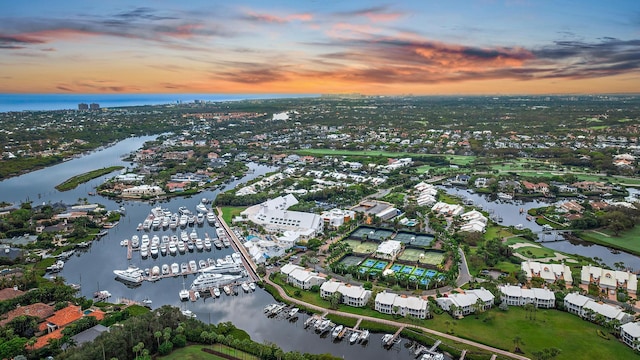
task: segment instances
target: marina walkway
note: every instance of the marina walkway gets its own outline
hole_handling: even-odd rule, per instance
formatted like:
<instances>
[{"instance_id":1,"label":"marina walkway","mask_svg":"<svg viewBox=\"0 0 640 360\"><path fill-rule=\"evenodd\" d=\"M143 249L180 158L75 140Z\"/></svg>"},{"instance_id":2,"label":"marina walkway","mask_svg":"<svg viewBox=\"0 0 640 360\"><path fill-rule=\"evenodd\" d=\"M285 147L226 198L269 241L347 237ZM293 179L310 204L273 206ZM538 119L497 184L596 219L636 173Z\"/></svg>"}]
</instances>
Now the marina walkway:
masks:
<instances>
[{"instance_id":1,"label":"marina walkway","mask_svg":"<svg viewBox=\"0 0 640 360\"><path fill-rule=\"evenodd\" d=\"M520 360L530 360L530 358L503 350L462 338L428 328L420 326L398 322L390 320L355 314L328 309L293 298L287 295L285 291L281 287L270 280L267 275L263 280L270 285L275 287L281 297L288 302L303 306L311 310L323 313L338 315L351 318L361 318L365 320L392 326L397 327L403 327L417 329L423 332L454 341L463 344L490 352L509 358Z\"/></svg>"},{"instance_id":2,"label":"marina walkway","mask_svg":"<svg viewBox=\"0 0 640 360\"><path fill-rule=\"evenodd\" d=\"M229 226L222 217L222 210L220 207L216 207L218 220L223 227L228 236L231 240L231 244L234 249L241 254L242 258L244 264L246 269L249 270L249 274L253 281L260 281L260 277L257 273L257 269L255 264L248 253L243 244L238 238L235 233L231 230Z\"/></svg>"}]
</instances>

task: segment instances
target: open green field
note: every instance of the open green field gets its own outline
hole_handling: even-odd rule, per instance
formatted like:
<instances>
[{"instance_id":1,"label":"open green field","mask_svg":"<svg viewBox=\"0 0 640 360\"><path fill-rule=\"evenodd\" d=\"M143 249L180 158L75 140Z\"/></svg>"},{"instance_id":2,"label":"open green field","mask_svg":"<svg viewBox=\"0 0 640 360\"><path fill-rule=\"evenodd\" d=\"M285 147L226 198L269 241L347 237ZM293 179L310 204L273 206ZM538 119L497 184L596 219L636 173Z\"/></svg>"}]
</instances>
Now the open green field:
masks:
<instances>
[{"instance_id":1,"label":"open green field","mask_svg":"<svg viewBox=\"0 0 640 360\"><path fill-rule=\"evenodd\" d=\"M562 352L554 359L632 359L638 356L634 351L610 335L609 341L600 337L595 331L601 327L581 319L577 316L556 310L547 310L539 309L535 314L535 320L529 320L525 310L518 307L509 307L508 312L494 309L476 319L473 314L460 320L453 320L449 314L437 315L431 320L426 321L429 327L442 331L448 331L452 329L454 335L474 340L489 345L510 351L514 350L513 339L518 335L522 340L520 347L526 357L535 358L532 354L545 348L557 347ZM482 321L488 313L491 320Z\"/></svg>"},{"instance_id":2,"label":"open green field","mask_svg":"<svg viewBox=\"0 0 640 360\"><path fill-rule=\"evenodd\" d=\"M636 226L632 229L622 233L618 236L614 236L614 234L608 230L590 231L583 231L576 235L587 241L594 242L606 246L610 246L631 252L635 254L640 254L640 226Z\"/></svg>"},{"instance_id":3,"label":"open green field","mask_svg":"<svg viewBox=\"0 0 640 360\"><path fill-rule=\"evenodd\" d=\"M221 207L223 213L222 217L225 222L230 226L231 226L232 222L232 218L240 215L241 212L247 208L245 207Z\"/></svg>"},{"instance_id":4,"label":"open green field","mask_svg":"<svg viewBox=\"0 0 640 360\"><path fill-rule=\"evenodd\" d=\"M311 155L316 156L320 155L341 156L367 156L378 157L378 156L395 158L400 157L425 156L425 154L421 154L404 152L394 152L370 150L345 150L323 149L309 149L297 152L304 155ZM428 155L435 157L444 157L452 163L458 165L467 165L475 160L476 156L450 155Z\"/></svg>"},{"instance_id":5,"label":"open green field","mask_svg":"<svg viewBox=\"0 0 640 360\"><path fill-rule=\"evenodd\" d=\"M513 251L529 258L544 258L554 256L555 252L547 248L541 248L529 246L527 247L521 247Z\"/></svg>"},{"instance_id":6,"label":"open green field","mask_svg":"<svg viewBox=\"0 0 640 360\"><path fill-rule=\"evenodd\" d=\"M359 240L355 240L347 239L349 240L344 240L353 250L354 252L364 254L375 252L378 246L376 243L367 241L363 242L357 241Z\"/></svg>"},{"instance_id":7,"label":"open green field","mask_svg":"<svg viewBox=\"0 0 640 360\"><path fill-rule=\"evenodd\" d=\"M231 348L221 344L214 344L213 346L197 344L199 345L193 345L177 349L167 356L161 356L157 359L168 360L212 360L224 359L224 358L202 351L203 348L208 348L228 355L236 359L257 360L256 356Z\"/></svg>"}]
</instances>

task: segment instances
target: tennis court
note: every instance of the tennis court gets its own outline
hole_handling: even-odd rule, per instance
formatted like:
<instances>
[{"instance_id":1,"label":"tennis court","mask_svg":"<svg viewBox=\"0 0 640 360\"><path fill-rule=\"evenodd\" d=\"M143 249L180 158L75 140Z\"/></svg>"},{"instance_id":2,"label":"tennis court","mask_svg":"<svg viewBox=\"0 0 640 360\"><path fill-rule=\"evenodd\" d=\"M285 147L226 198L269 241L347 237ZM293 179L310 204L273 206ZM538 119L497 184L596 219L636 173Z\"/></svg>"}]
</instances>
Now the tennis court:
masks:
<instances>
[{"instance_id":1,"label":"tennis court","mask_svg":"<svg viewBox=\"0 0 640 360\"><path fill-rule=\"evenodd\" d=\"M404 274L411 274L415 268L414 266L403 266L402 270L400 271Z\"/></svg>"},{"instance_id":2,"label":"tennis court","mask_svg":"<svg viewBox=\"0 0 640 360\"><path fill-rule=\"evenodd\" d=\"M443 252L431 251L426 251L425 253L424 251L424 256L420 257L418 261L421 263L433 265L437 265L441 264L444 260L445 256Z\"/></svg>"},{"instance_id":3,"label":"tennis court","mask_svg":"<svg viewBox=\"0 0 640 360\"><path fill-rule=\"evenodd\" d=\"M402 270L403 265L399 264L395 264L393 265L392 265L390 269L395 273L400 272L401 268Z\"/></svg>"},{"instance_id":4,"label":"tennis court","mask_svg":"<svg viewBox=\"0 0 640 360\"><path fill-rule=\"evenodd\" d=\"M366 241L362 242L359 240L344 240L351 248L355 253L362 254L369 254L374 252L377 250L378 244L377 244L373 242Z\"/></svg>"},{"instance_id":5,"label":"tennis court","mask_svg":"<svg viewBox=\"0 0 640 360\"><path fill-rule=\"evenodd\" d=\"M385 230L377 229L373 234L369 233L368 239L379 241L390 238L393 233L393 232L389 230Z\"/></svg>"},{"instance_id":6,"label":"tennis court","mask_svg":"<svg viewBox=\"0 0 640 360\"><path fill-rule=\"evenodd\" d=\"M419 249L405 248L403 252L398 256L398 259L401 260L409 262L417 262L421 260L425 255L425 251Z\"/></svg>"},{"instance_id":7,"label":"tennis court","mask_svg":"<svg viewBox=\"0 0 640 360\"><path fill-rule=\"evenodd\" d=\"M377 261L375 265L371 268L373 269L382 270L388 265L388 262L382 261Z\"/></svg>"},{"instance_id":8,"label":"tennis court","mask_svg":"<svg viewBox=\"0 0 640 360\"><path fill-rule=\"evenodd\" d=\"M418 277L422 277L425 273L426 270L422 268L416 267L412 274Z\"/></svg>"},{"instance_id":9,"label":"tennis court","mask_svg":"<svg viewBox=\"0 0 640 360\"><path fill-rule=\"evenodd\" d=\"M425 273L425 277L429 278L433 278L437 273L437 271L429 269Z\"/></svg>"},{"instance_id":10,"label":"tennis court","mask_svg":"<svg viewBox=\"0 0 640 360\"><path fill-rule=\"evenodd\" d=\"M375 229L367 227L360 227L354 231L350 236L351 238L362 239L366 233L368 237L371 231L374 231L375 233Z\"/></svg>"},{"instance_id":11,"label":"tennis court","mask_svg":"<svg viewBox=\"0 0 640 360\"><path fill-rule=\"evenodd\" d=\"M394 239L403 243L404 244L410 244L415 246L426 247L430 246L435 238L433 235L423 234L418 234L406 232L398 232Z\"/></svg>"},{"instance_id":12,"label":"tennis court","mask_svg":"<svg viewBox=\"0 0 640 360\"><path fill-rule=\"evenodd\" d=\"M341 264L346 268L347 268L351 266L358 266L364 259L365 258L349 255L351 256L346 256L342 259L340 260L340 264Z\"/></svg>"},{"instance_id":13,"label":"tennis court","mask_svg":"<svg viewBox=\"0 0 640 360\"><path fill-rule=\"evenodd\" d=\"M372 267L374 264L375 266L376 260L371 259L367 259L362 265L365 267Z\"/></svg>"}]
</instances>

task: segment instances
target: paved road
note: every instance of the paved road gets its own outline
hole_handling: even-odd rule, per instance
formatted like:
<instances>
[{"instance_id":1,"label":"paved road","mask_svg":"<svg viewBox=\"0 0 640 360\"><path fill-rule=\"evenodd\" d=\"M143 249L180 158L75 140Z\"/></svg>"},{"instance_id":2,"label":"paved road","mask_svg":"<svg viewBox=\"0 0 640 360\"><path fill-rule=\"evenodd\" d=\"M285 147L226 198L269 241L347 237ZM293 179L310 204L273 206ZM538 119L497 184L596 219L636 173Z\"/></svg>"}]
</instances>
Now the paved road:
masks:
<instances>
[{"instance_id":1,"label":"paved road","mask_svg":"<svg viewBox=\"0 0 640 360\"><path fill-rule=\"evenodd\" d=\"M323 313L325 312L346 317L366 320L397 327L414 328L433 335L451 340L484 350L513 359L522 360L531 360L528 358L523 356L468 340L427 328L411 324L404 323L383 319L360 315L343 312L324 308L316 305L310 304L295 298L289 297L281 287L270 280L267 273L263 280L276 288L280 296L288 302L297 304L316 311Z\"/></svg>"},{"instance_id":2,"label":"paved road","mask_svg":"<svg viewBox=\"0 0 640 360\"><path fill-rule=\"evenodd\" d=\"M466 257L463 250L462 250L459 246L458 251L461 257L459 267L459 274L456 283L458 287L460 287L467 283L471 280L471 275L469 271L467 262Z\"/></svg>"}]
</instances>

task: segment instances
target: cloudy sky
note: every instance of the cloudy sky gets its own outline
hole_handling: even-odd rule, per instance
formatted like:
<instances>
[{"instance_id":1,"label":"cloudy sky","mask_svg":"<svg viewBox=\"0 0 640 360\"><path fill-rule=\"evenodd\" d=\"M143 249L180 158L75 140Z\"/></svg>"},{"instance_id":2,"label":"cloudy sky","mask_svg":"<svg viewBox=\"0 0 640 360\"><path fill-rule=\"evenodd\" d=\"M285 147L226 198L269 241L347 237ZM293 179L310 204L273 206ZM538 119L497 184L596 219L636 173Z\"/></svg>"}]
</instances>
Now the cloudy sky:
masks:
<instances>
[{"instance_id":1,"label":"cloudy sky","mask_svg":"<svg viewBox=\"0 0 640 360\"><path fill-rule=\"evenodd\" d=\"M287 1L144 0L134 1L29 0L4 2L0 14L0 93L286 93L449 94L604 93L640 92L640 0L536 0L360 1L309 0Z\"/></svg>"}]
</instances>

